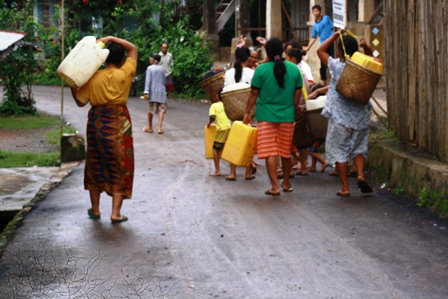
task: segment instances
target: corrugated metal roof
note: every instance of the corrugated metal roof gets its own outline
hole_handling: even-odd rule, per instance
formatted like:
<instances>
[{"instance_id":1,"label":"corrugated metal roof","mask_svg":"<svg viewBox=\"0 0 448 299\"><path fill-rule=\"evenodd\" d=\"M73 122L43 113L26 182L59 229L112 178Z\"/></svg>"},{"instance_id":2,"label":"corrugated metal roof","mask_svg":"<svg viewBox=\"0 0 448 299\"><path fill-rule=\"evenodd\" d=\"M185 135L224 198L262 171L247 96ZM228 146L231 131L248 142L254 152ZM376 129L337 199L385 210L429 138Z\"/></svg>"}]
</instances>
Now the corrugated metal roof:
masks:
<instances>
[{"instance_id":1,"label":"corrugated metal roof","mask_svg":"<svg viewBox=\"0 0 448 299\"><path fill-rule=\"evenodd\" d=\"M27 33L16 32L8 31L4 31L0 30L0 52L4 51L9 47L15 43L23 38L26 34Z\"/></svg>"}]
</instances>

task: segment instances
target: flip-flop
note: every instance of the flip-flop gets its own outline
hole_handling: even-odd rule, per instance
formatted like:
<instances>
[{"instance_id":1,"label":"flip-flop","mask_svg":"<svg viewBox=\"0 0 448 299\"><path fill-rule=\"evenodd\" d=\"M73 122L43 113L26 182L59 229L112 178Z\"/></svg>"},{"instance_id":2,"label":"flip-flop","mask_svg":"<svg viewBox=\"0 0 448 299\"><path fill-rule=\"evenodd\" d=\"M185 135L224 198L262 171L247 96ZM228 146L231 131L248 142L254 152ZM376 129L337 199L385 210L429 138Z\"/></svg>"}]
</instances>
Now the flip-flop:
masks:
<instances>
[{"instance_id":1,"label":"flip-flop","mask_svg":"<svg viewBox=\"0 0 448 299\"><path fill-rule=\"evenodd\" d=\"M256 178L255 176L250 176L252 177L245 177L245 180L252 180Z\"/></svg>"},{"instance_id":2,"label":"flip-flop","mask_svg":"<svg viewBox=\"0 0 448 299\"><path fill-rule=\"evenodd\" d=\"M292 186L291 186L288 188L287 189L283 187L283 179L280 183L280 185L281 185L284 192L292 192L293 190Z\"/></svg>"},{"instance_id":3,"label":"flip-flop","mask_svg":"<svg viewBox=\"0 0 448 299\"><path fill-rule=\"evenodd\" d=\"M111 220L111 222L112 224L119 223L123 222L128 220L128 217L123 215L121 219L119 219Z\"/></svg>"},{"instance_id":4,"label":"flip-flop","mask_svg":"<svg viewBox=\"0 0 448 299\"><path fill-rule=\"evenodd\" d=\"M347 193L339 191L337 192L337 196L342 197L350 197L350 192Z\"/></svg>"},{"instance_id":5,"label":"flip-flop","mask_svg":"<svg viewBox=\"0 0 448 299\"><path fill-rule=\"evenodd\" d=\"M339 176L338 173L337 173L333 171L331 171L330 173L329 171L329 176Z\"/></svg>"},{"instance_id":6,"label":"flip-flop","mask_svg":"<svg viewBox=\"0 0 448 299\"><path fill-rule=\"evenodd\" d=\"M88 212L88 216L92 219L100 219L100 216L96 215L94 215L91 211L91 209L88 209L87 212Z\"/></svg>"},{"instance_id":7,"label":"flip-flop","mask_svg":"<svg viewBox=\"0 0 448 299\"><path fill-rule=\"evenodd\" d=\"M234 177L226 177L225 179L228 181L236 181L236 178Z\"/></svg>"},{"instance_id":8,"label":"flip-flop","mask_svg":"<svg viewBox=\"0 0 448 299\"><path fill-rule=\"evenodd\" d=\"M164 134L164 131L158 131L158 134Z\"/></svg>"},{"instance_id":9,"label":"flip-flop","mask_svg":"<svg viewBox=\"0 0 448 299\"><path fill-rule=\"evenodd\" d=\"M281 195L280 191L279 193L274 193L269 190L269 189L265 191L265 193L266 195L277 196Z\"/></svg>"},{"instance_id":10,"label":"flip-flop","mask_svg":"<svg viewBox=\"0 0 448 299\"><path fill-rule=\"evenodd\" d=\"M363 179L361 179L357 181L357 185L358 187L361 191L361 193L372 193L373 191L373 190L369 184Z\"/></svg>"}]
</instances>

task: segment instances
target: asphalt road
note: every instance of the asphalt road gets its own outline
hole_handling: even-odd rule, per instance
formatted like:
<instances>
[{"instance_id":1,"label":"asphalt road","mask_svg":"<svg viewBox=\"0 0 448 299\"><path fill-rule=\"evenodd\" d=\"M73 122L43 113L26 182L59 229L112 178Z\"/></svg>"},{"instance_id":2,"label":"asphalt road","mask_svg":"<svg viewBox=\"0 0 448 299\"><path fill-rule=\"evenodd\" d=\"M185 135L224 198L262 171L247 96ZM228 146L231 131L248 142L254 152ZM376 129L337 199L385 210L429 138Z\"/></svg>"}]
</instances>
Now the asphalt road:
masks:
<instances>
[{"instance_id":1,"label":"asphalt road","mask_svg":"<svg viewBox=\"0 0 448 299\"><path fill-rule=\"evenodd\" d=\"M165 135L143 133L142 128L146 123L147 104L136 97L130 99L128 106L132 116L136 164L133 199L124 202L122 212L130 218L128 222L112 225L109 220L110 198L102 196L102 219L90 220L85 212L89 206L88 192L83 190L83 162L28 215L7 248L2 260L3 266L0 271L0 299L21 292L24 298L289 298L448 298L448 221L436 219L398 200L389 192L378 190L370 196L364 196L357 190L355 178L350 179L352 198L340 198L335 195L340 186L338 178L329 176L330 167L323 173L313 173L306 177L295 177L292 181L294 191L277 197L266 196L264 192L270 185L262 160L254 181L244 181L244 168L237 168L237 182L208 176L213 169L212 161L204 158L203 129L208 120L208 104L170 101L164 124ZM61 92L59 88L36 86L34 92L38 109L54 114L60 114ZM78 108L72 101L69 91L64 92L64 118L84 135L88 107ZM228 163L222 162L223 173L228 174Z\"/></svg>"}]
</instances>

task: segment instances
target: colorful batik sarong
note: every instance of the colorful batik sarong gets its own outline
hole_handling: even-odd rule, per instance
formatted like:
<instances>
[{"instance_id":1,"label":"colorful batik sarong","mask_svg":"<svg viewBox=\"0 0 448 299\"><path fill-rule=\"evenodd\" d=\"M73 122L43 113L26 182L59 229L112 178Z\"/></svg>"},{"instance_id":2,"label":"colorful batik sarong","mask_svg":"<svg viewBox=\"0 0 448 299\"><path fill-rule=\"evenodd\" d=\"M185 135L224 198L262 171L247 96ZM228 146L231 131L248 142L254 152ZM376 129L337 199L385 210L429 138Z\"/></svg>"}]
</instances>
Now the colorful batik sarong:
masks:
<instances>
[{"instance_id":1,"label":"colorful batik sarong","mask_svg":"<svg viewBox=\"0 0 448 299\"><path fill-rule=\"evenodd\" d=\"M105 192L109 195L122 195L124 199L129 199L132 195L134 172L134 156L132 130L132 124L129 112L125 105L104 105L100 106L93 106L88 113L87 136L87 151L85 169L84 185L86 190L97 190L101 192Z\"/></svg>"}]
</instances>

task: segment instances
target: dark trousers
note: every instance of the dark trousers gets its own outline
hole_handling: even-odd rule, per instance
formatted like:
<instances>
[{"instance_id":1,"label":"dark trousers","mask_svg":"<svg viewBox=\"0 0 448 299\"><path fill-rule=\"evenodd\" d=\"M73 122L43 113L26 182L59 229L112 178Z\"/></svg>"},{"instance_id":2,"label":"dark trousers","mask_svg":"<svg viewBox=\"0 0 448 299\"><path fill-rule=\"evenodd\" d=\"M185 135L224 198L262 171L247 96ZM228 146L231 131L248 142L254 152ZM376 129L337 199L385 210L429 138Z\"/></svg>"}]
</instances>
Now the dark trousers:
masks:
<instances>
[{"instance_id":1,"label":"dark trousers","mask_svg":"<svg viewBox=\"0 0 448 299\"><path fill-rule=\"evenodd\" d=\"M319 72L320 70L320 76L322 81L326 81L327 79L327 68L321 61L321 66ZM333 44L325 51L332 57L334 57L334 45Z\"/></svg>"}]
</instances>

